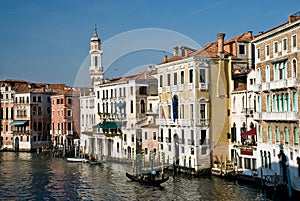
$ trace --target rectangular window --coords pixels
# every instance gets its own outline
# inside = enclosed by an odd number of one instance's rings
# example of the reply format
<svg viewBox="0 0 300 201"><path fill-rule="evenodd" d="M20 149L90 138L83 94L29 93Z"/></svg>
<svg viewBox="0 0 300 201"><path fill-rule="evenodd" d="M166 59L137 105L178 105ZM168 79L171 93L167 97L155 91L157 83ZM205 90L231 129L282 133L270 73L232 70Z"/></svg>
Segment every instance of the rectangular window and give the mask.
<svg viewBox="0 0 300 201"><path fill-rule="evenodd" d="M153 132L153 140L156 140L156 132Z"/></svg>
<svg viewBox="0 0 300 201"><path fill-rule="evenodd" d="M206 119L206 115L205 104L200 104L200 119Z"/></svg>
<svg viewBox="0 0 300 201"><path fill-rule="evenodd" d="M257 49L257 59L260 59L260 49Z"/></svg>
<svg viewBox="0 0 300 201"><path fill-rule="evenodd" d="M167 74L167 86L170 86L171 80L171 75L169 74Z"/></svg>
<svg viewBox="0 0 300 201"><path fill-rule="evenodd" d="M131 142L134 142L134 135L132 133L131 138Z"/></svg>
<svg viewBox="0 0 300 201"><path fill-rule="evenodd" d="M133 87L131 85L130 90L130 94L133 95Z"/></svg>
<svg viewBox="0 0 300 201"><path fill-rule="evenodd" d="M239 54L245 54L245 45L241 44L239 46Z"/></svg>
<svg viewBox="0 0 300 201"><path fill-rule="evenodd" d="M293 35L292 38L292 48L296 48L297 46L297 39L296 35Z"/></svg>
<svg viewBox="0 0 300 201"><path fill-rule="evenodd" d="M266 55L267 57L270 56L270 46L268 45L267 44L265 48L266 50Z"/></svg>
<svg viewBox="0 0 300 201"><path fill-rule="evenodd" d="M274 42L274 52L275 54L278 53L278 42Z"/></svg>
<svg viewBox="0 0 300 201"><path fill-rule="evenodd" d="M193 104L190 104L190 118L193 119L194 117L194 111Z"/></svg>
<svg viewBox="0 0 300 201"><path fill-rule="evenodd" d="M168 142L171 143L171 129L168 129Z"/></svg>
<svg viewBox="0 0 300 201"><path fill-rule="evenodd" d="M189 72L189 83L193 83L193 69L190 69Z"/></svg>
<svg viewBox="0 0 300 201"><path fill-rule="evenodd" d="M184 71L181 71L181 77L180 75L181 80L181 84L184 84Z"/></svg>
<svg viewBox="0 0 300 201"><path fill-rule="evenodd" d="M180 105L180 118L183 119L184 119L184 105L182 105L184 104Z"/></svg>
<svg viewBox="0 0 300 201"><path fill-rule="evenodd" d="M72 127L72 122L68 122L67 125L67 129L68 131L72 131L73 130Z"/></svg>
<svg viewBox="0 0 300 201"><path fill-rule="evenodd" d="M163 75L160 75L159 78L159 86L162 87L163 85Z"/></svg>
<svg viewBox="0 0 300 201"><path fill-rule="evenodd" d="M147 140L147 132L145 132L144 135L145 136L145 140Z"/></svg>
<svg viewBox="0 0 300 201"><path fill-rule="evenodd" d="M176 71L173 75L173 83L175 87L177 84L177 73Z"/></svg>
<svg viewBox="0 0 300 201"><path fill-rule="evenodd" d="M163 142L163 129L161 129L160 136L160 142Z"/></svg>
<svg viewBox="0 0 300 201"><path fill-rule="evenodd" d="M282 49L283 51L287 51L287 39L283 39L282 42Z"/></svg>
<svg viewBox="0 0 300 201"><path fill-rule="evenodd" d="M200 83L206 83L206 78L205 69L200 69Z"/></svg>

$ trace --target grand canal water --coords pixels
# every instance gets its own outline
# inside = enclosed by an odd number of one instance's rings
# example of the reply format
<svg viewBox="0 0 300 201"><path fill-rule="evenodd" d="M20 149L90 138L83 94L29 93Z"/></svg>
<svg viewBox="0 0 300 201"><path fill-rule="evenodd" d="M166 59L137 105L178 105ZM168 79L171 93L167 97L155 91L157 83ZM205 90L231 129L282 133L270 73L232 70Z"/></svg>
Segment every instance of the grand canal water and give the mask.
<svg viewBox="0 0 300 201"><path fill-rule="evenodd" d="M160 187L148 187L129 181L125 175L126 170L131 169L130 165L112 163L108 163L98 166L91 166L87 164L77 163L71 163L61 158L56 158L49 156L37 157L36 154L29 153L0 152L0 200L206 200L229 200L233 201L248 200L286 200L265 193L256 187L223 180L215 177L197 178L192 178L185 176L171 178Z"/></svg>

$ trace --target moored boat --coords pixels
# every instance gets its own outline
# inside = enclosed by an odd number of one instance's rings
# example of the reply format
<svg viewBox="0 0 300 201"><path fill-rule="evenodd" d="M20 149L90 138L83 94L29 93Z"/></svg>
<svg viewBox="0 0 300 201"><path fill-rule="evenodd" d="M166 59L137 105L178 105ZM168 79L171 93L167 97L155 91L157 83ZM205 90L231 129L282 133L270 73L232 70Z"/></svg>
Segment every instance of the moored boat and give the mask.
<svg viewBox="0 0 300 201"><path fill-rule="evenodd" d="M87 162L87 159L83 158L74 157L72 158L67 158L67 161L72 162Z"/></svg>
<svg viewBox="0 0 300 201"><path fill-rule="evenodd" d="M166 178L162 177L161 179L154 178L156 177L154 175L148 176L138 175L134 175L127 173L126 174L127 178L128 178L133 181L138 182L142 184L148 185L151 186L159 186L163 183L167 181L168 181L169 177L170 176L164 177Z"/></svg>

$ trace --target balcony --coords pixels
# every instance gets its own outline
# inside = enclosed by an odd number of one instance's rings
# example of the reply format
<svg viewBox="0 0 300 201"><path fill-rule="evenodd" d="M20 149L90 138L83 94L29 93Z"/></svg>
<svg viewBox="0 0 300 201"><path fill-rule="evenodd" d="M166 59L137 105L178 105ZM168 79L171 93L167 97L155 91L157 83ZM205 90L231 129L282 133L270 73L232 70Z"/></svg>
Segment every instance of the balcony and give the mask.
<svg viewBox="0 0 300 201"><path fill-rule="evenodd" d="M199 83L199 89L202 90L207 91L208 89L208 84L204 83Z"/></svg>
<svg viewBox="0 0 300 201"><path fill-rule="evenodd" d="M162 87L158 87L158 93L162 93L163 89L162 91Z"/></svg>
<svg viewBox="0 0 300 201"><path fill-rule="evenodd" d="M172 86L172 92L176 92L177 90L177 84L176 86Z"/></svg>
<svg viewBox="0 0 300 201"><path fill-rule="evenodd" d="M262 83L262 88L261 86L262 90L263 91L269 91L270 89L270 82L264 82L266 83Z"/></svg>
<svg viewBox="0 0 300 201"><path fill-rule="evenodd" d="M298 78L291 77L293 78L288 78L287 81L287 87L291 88L296 87L297 87L298 84L297 79Z"/></svg>
<svg viewBox="0 0 300 201"><path fill-rule="evenodd" d="M196 121L196 125L200 126L201 127L208 127L209 125L209 119L197 119Z"/></svg>
<svg viewBox="0 0 300 201"><path fill-rule="evenodd" d="M184 89L184 84L180 84L179 87L179 91L183 91Z"/></svg>
<svg viewBox="0 0 300 201"><path fill-rule="evenodd" d="M256 92L260 92L261 90L261 84L256 84L254 85L253 86L253 91Z"/></svg>
<svg viewBox="0 0 300 201"><path fill-rule="evenodd" d="M268 121L266 120L279 121L298 121L298 112L263 112L262 115L262 119Z"/></svg>
<svg viewBox="0 0 300 201"><path fill-rule="evenodd" d="M285 79L281 79L283 80L279 80L270 82L270 88L271 90L282 89L287 88L287 80Z"/></svg>
<svg viewBox="0 0 300 201"><path fill-rule="evenodd" d="M166 86L166 92L169 93L170 91L170 86Z"/></svg>
<svg viewBox="0 0 300 201"><path fill-rule="evenodd" d="M260 112L257 112L253 113L253 119L256 120L261 120L262 118L262 113Z"/></svg>
<svg viewBox="0 0 300 201"><path fill-rule="evenodd" d="M194 84L193 83L189 83L187 86L187 90L192 90L194 88Z"/></svg>

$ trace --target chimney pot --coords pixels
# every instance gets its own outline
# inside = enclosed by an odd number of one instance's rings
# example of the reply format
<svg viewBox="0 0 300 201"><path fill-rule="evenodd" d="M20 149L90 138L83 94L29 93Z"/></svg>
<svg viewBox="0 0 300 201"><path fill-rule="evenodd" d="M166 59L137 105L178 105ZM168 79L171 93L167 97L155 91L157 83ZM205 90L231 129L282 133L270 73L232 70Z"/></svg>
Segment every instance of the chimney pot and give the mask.
<svg viewBox="0 0 300 201"><path fill-rule="evenodd" d="M219 33L217 34L218 42L218 55L221 56L221 54L225 53L224 52L224 43L225 33Z"/></svg>
<svg viewBox="0 0 300 201"><path fill-rule="evenodd" d="M166 63L168 59L167 55L164 55L164 62Z"/></svg>
<svg viewBox="0 0 300 201"><path fill-rule="evenodd" d="M176 46L172 49L174 49L174 56L178 56L178 46Z"/></svg>

